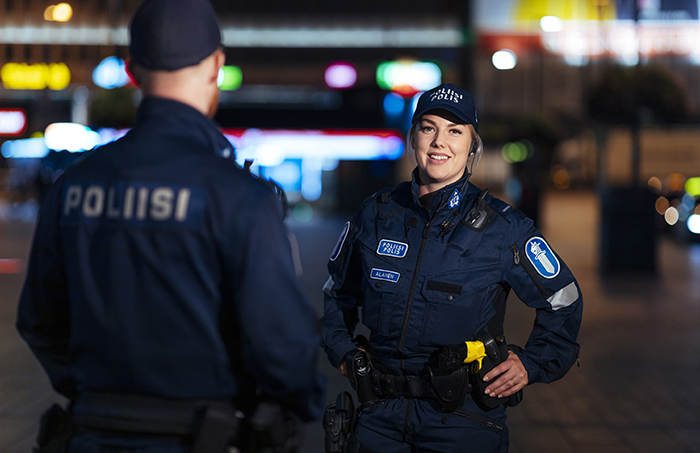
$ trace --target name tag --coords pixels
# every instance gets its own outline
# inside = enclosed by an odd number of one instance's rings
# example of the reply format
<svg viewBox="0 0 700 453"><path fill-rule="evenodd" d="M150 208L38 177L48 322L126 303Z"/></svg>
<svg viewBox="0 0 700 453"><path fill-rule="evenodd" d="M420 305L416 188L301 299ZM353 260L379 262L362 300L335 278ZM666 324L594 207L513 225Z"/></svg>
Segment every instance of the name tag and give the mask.
<svg viewBox="0 0 700 453"><path fill-rule="evenodd" d="M392 240L382 239L379 243L376 253L379 255L396 257L397 258L402 258L406 256L408 248L408 244Z"/></svg>
<svg viewBox="0 0 700 453"><path fill-rule="evenodd" d="M400 273L392 271L385 270L373 268L371 270L370 277L371 279L382 280L397 283L400 277Z"/></svg>

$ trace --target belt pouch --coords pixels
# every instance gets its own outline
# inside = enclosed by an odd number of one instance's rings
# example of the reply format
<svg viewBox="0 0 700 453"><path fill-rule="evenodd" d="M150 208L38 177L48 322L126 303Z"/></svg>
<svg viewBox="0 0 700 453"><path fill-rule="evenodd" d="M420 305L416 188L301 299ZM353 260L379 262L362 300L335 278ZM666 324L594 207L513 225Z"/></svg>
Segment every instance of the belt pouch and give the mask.
<svg viewBox="0 0 700 453"><path fill-rule="evenodd" d="M217 453L224 452L236 437L240 421L240 417L236 412L222 410L213 406L206 406L203 410L193 444L191 453Z"/></svg>
<svg viewBox="0 0 700 453"><path fill-rule="evenodd" d="M463 405L465 399L469 388L467 366L460 366L457 370L449 372L429 367L431 388L441 408L445 412L452 412Z"/></svg>

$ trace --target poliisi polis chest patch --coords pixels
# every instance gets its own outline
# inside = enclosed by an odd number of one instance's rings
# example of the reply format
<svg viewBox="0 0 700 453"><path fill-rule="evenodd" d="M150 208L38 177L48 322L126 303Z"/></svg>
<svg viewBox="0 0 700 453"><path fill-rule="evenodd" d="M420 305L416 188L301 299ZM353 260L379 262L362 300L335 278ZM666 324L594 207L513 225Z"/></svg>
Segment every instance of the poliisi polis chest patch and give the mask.
<svg viewBox="0 0 700 453"><path fill-rule="evenodd" d="M388 256L398 258L402 258L406 256L408 249L408 244L392 240L385 239L380 240L376 253L379 255Z"/></svg>

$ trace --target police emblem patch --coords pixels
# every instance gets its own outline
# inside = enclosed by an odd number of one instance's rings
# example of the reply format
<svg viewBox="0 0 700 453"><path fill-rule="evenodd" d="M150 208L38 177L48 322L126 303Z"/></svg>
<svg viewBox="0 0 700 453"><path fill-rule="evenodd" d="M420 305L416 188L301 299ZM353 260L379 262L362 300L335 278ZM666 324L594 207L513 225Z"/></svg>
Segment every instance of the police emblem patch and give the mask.
<svg viewBox="0 0 700 453"><path fill-rule="evenodd" d="M400 277L400 273L392 271L373 268L371 269L370 278L373 279L382 280L397 283Z"/></svg>
<svg viewBox="0 0 700 453"><path fill-rule="evenodd" d="M525 253L531 263L540 275L548 279L556 277L560 270L560 264L556 256L543 238L539 237L532 237L525 243Z"/></svg>
<svg viewBox="0 0 700 453"><path fill-rule="evenodd" d="M379 243L376 253L379 255L388 256L399 258L405 257L408 249L408 244L392 240L382 239Z"/></svg>
<svg viewBox="0 0 700 453"><path fill-rule="evenodd" d="M461 195L457 188L455 189L451 196L449 201L448 204L448 209L452 209L460 205L461 199Z"/></svg>
<svg viewBox="0 0 700 453"><path fill-rule="evenodd" d="M339 256L349 231L350 225L349 220L345 225L335 246L330 257L330 261L335 261Z"/></svg>

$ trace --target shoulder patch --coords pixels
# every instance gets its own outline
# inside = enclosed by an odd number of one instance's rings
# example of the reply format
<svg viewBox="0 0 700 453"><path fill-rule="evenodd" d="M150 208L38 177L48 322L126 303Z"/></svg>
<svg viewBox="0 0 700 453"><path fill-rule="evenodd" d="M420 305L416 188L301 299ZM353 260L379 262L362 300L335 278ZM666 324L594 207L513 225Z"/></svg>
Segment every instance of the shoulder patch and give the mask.
<svg viewBox="0 0 700 453"><path fill-rule="evenodd" d="M382 239L379 243L376 253L379 255L388 256L399 258L402 258L406 256L408 248L408 244L392 240Z"/></svg>
<svg viewBox="0 0 700 453"><path fill-rule="evenodd" d="M532 237L525 243L525 253L531 263L540 275L545 278L550 279L556 277L560 270L560 263L550 247L542 237Z"/></svg>
<svg viewBox="0 0 700 453"><path fill-rule="evenodd" d="M335 261L338 257L341 251L348 234L350 227L350 221L346 222L338 240L334 248L330 257L330 261Z"/></svg>

